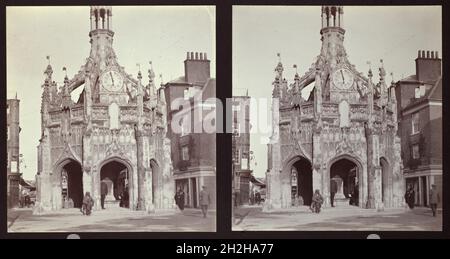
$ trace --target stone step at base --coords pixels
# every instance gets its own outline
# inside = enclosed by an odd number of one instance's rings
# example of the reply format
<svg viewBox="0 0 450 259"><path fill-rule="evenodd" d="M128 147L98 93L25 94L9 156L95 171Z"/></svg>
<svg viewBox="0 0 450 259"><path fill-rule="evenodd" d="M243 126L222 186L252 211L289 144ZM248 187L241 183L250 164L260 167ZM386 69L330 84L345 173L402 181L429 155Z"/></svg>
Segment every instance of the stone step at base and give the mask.
<svg viewBox="0 0 450 259"><path fill-rule="evenodd" d="M120 201L105 201L105 208L117 208L121 207L118 205L120 205Z"/></svg>
<svg viewBox="0 0 450 259"><path fill-rule="evenodd" d="M349 204L350 200L349 198L341 198L339 199L335 199L334 201L334 205L337 206L341 207L346 206L352 206Z"/></svg>

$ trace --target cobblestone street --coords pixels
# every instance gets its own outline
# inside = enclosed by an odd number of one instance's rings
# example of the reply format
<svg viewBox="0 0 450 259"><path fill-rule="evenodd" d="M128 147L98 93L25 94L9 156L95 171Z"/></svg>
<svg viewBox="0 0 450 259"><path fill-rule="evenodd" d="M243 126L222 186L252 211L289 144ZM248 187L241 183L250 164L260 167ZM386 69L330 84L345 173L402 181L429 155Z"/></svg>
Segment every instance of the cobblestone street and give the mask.
<svg viewBox="0 0 450 259"><path fill-rule="evenodd" d="M140 211L131 211L127 209L117 208L100 211L93 211L92 216L83 216L78 209L67 209L40 216L32 215L32 209L16 209L8 212L8 232L124 232L184 232L191 231L214 232L216 229L215 224L216 220L215 211L208 211L208 218L203 218L201 211L196 209L185 209L182 214L179 210L171 211L158 212L158 214L150 214Z"/></svg>
<svg viewBox="0 0 450 259"><path fill-rule="evenodd" d="M262 206L247 206L237 209L235 220L233 227L233 231L442 231L442 210L438 211L437 217L433 217L430 209L421 207L413 210L405 209L387 209L381 213L371 209L362 209L348 206L344 207L324 208L320 214L315 214L310 211L308 207L301 207L276 211L268 213L262 213Z"/></svg>

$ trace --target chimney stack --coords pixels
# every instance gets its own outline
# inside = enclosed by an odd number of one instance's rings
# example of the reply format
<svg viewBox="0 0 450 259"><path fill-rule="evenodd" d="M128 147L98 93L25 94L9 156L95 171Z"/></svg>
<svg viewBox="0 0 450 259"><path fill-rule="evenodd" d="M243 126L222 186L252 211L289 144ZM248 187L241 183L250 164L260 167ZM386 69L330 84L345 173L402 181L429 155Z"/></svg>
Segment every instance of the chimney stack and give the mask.
<svg viewBox="0 0 450 259"><path fill-rule="evenodd" d="M207 58L207 54L200 52L195 52L191 52L190 56L184 61L185 65L185 78L188 83L196 84L204 84L210 77L210 62Z"/></svg>
<svg viewBox="0 0 450 259"><path fill-rule="evenodd" d="M418 56L415 61L416 61L416 72L417 80L425 82L431 82L436 80L441 74L441 59L440 59L437 51L432 51L418 50Z"/></svg>

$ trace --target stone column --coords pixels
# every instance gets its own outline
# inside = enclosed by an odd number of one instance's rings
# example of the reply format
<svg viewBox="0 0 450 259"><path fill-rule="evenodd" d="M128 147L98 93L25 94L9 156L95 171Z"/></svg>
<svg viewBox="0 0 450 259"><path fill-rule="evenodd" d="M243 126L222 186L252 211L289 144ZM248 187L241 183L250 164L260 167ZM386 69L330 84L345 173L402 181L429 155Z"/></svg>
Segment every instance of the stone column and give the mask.
<svg viewBox="0 0 450 259"><path fill-rule="evenodd" d="M266 173L267 188L266 199L264 203L263 210L264 211L269 211L273 209L277 209L281 208L281 191L280 189L281 185L280 180L280 176L279 178L280 173L272 169Z"/></svg>
<svg viewBox="0 0 450 259"><path fill-rule="evenodd" d="M144 135L142 131L136 127L135 130L136 141L137 153L137 185L138 189L137 194L137 199L136 210L144 210L145 208L145 203L144 199L145 185L144 178L145 180L145 170L143 164L143 139Z"/></svg>
<svg viewBox="0 0 450 259"><path fill-rule="evenodd" d="M382 172L381 168L379 165L375 165L377 166L374 166L374 174L373 189L374 193L375 207L377 210L378 211L383 211L384 209L384 205L382 201L382 176L381 178Z"/></svg>
<svg viewBox="0 0 450 259"><path fill-rule="evenodd" d="M330 172L329 172L327 167L326 164L323 164L322 171L322 180L321 193L324 199L324 203L323 206L326 207L330 206L331 205L330 200Z"/></svg>
<svg viewBox="0 0 450 259"><path fill-rule="evenodd" d="M100 171L95 166L91 169L92 185L92 190L94 202L94 209L97 210L101 210L101 195L100 190L101 182Z"/></svg>
<svg viewBox="0 0 450 259"><path fill-rule="evenodd" d="M312 177L313 179L313 193L317 190L321 191L322 196L324 194L322 188L322 173L323 169L322 169L320 164L315 164L317 165L313 165Z"/></svg>
<svg viewBox="0 0 450 259"><path fill-rule="evenodd" d="M187 197L189 201L189 205L193 205L194 203L195 196L194 198L193 196L194 190L193 192L192 187L191 179L193 179L191 178L188 178L188 179L188 188L189 196ZM197 178L193 178L194 180L197 180ZM199 181L198 184L200 184Z"/></svg>
<svg viewBox="0 0 450 259"><path fill-rule="evenodd" d="M419 182L418 180L419 185L418 188L419 186L418 191L419 201L418 201L420 205L424 205L423 197L422 192L423 194L423 184L422 177L418 177Z"/></svg>
<svg viewBox="0 0 450 259"><path fill-rule="evenodd" d="M147 170L146 173L145 185L146 187L146 209L147 213L154 213L155 211L155 206L153 202L153 188L152 184L153 180L153 173L151 168L150 166L150 170Z"/></svg>
<svg viewBox="0 0 450 259"><path fill-rule="evenodd" d="M326 171L326 165L322 165L322 155L321 153L322 149L321 145L322 145L320 136L321 132L321 127L316 125L316 128L314 129L313 136L313 152L312 157L313 155L312 164L312 171L313 189L313 193L317 190L321 191L321 195L324 195L323 190L322 176ZM320 117L319 120L320 122Z"/></svg>

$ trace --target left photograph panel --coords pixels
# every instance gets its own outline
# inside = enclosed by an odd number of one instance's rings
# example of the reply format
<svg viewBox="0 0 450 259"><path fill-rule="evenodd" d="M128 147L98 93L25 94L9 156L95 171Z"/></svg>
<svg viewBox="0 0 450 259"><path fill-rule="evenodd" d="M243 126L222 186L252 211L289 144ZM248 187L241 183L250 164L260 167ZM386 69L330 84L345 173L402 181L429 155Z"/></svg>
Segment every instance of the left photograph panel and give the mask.
<svg viewBox="0 0 450 259"><path fill-rule="evenodd" d="M215 100L215 6L129 6L25 7L8 6L6 10L7 90L7 182L8 232L173 232L216 232L216 131L203 130L205 118L215 117L215 104L207 105L209 100Z"/></svg>

